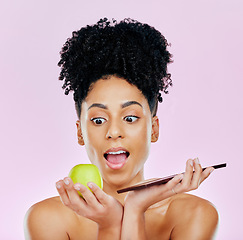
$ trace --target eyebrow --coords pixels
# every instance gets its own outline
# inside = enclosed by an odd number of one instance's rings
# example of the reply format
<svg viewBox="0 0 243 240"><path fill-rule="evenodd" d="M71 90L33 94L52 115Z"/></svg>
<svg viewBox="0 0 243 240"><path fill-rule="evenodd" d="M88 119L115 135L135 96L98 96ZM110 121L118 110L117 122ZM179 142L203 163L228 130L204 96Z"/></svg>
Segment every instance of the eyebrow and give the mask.
<svg viewBox="0 0 243 240"><path fill-rule="evenodd" d="M129 101L127 102L126 102L122 104L121 103L121 108L123 108L133 105L139 105L142 109L143 107L139 102L135 101ZM96 107L104 109L108 109L109 108L105 105L100 103L93 103L88 109L88 110L94 107Z"/></svg>

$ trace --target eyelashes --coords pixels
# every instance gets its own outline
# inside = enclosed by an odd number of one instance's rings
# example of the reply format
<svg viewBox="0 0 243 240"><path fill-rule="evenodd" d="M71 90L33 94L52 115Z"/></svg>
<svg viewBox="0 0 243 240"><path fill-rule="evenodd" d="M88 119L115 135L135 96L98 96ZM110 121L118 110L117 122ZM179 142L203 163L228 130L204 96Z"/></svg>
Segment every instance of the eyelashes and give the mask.
<svg viewBox="0 0 243 240"><path fill-rule="evenodd" d="M101 125L105 122L108 121L104 118L100 117L96 117L96 118L89 119L96 125ZM128 115L130 116L127 116L123 118L126 122L131 123L136 122L140 117L132 115Z"/></svg>
<svg viewBox="0 0 243 240"><path fill-rule="evenodd" d="M102 125L106 120L103 118L99 118L101 117L97 118L92 118L91 121L96 125Z"/></svg>

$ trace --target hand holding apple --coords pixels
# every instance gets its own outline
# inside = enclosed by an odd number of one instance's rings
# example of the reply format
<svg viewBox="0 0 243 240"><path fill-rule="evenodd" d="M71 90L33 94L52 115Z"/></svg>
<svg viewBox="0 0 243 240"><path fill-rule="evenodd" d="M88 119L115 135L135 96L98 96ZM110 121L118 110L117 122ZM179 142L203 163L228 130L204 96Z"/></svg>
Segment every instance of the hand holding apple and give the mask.
<svg viewBox="0 0 243 240"><path fill-rule="evenodd" d="M74 184L79 183L85 186L90 190L87 185L88 182L93 182L102 189L103 189L103 182L102 177L99 171L98 167L92 164L78 164L71 169L68 176L72 179L73 183ZM78 192L80 196L82 196L80 192Z"/></svg>
<svg viewBox="0 0 243 240"><path fill-rule="evenodd" d="M98 169L95 165L89 164L79 164L71 169L69 176L64 178L63 180L59 180L56 184L57 190L60 196L62 203L66 206L71 209L78 214L93 221L97 223L99 227L99 231L118 231L120 235L120 229L122 221L123 211L123 207L119 201L106 193L102 190L103 186L103 183L101 175ZM89 187L87 187L87 182L94 182Z"/></svg>

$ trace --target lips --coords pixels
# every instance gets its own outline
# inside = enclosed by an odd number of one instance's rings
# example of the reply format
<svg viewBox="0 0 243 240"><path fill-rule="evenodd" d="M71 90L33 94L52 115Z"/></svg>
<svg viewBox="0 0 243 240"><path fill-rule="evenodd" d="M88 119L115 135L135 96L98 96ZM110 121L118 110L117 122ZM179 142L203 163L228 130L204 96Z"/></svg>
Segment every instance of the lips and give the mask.
<svg viewBox="0 0 243 240"><path fill-rule="evenodd" d="M108 155L116 155L114 154L110 154L106 153L105 152L104 157L107 161ZM130 154L129 152L124 152L126 153L119 153L118 155L122 154L126 154L127 159Z"/></svg>
<svg viewBox="0 0 243 240"><path fill-rule="evenodd" d="M107 150L104 154L104 158L106 159L106 163L110 168L114 169L118 169L122 168L125 164L130 154L125 148L119 147L117 148L111 148Z"/></svg>
<svg viewBox="0 0 243 240"><path fill-rule="evenodd" d="M122 147L115 147L108 149L105 153L105 154L110 152L114 152L123 151L128 152L128 150Z"/></svg>

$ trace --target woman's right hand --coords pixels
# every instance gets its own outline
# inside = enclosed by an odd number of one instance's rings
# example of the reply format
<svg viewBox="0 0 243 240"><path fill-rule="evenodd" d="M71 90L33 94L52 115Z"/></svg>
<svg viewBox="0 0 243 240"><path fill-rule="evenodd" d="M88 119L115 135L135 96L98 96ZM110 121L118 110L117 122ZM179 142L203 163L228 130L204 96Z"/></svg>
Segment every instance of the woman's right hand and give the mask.
<svg viewBox="0 0 243 240"><path fill-rule="evenodd" d="M100 229L114 229L121 228L123 213L123 207L120 202L111 196L107 194L95 184L91 182L87 184L92 191L92 193L88 188L83 185L79 183L73 184L71 178L67 177L61 180L56 183L57 190L59 194L64 205L68 207L77 213L77 214L89 219L97 223ZM79 196L78 191L82 194L83 198Z"/></svg>

